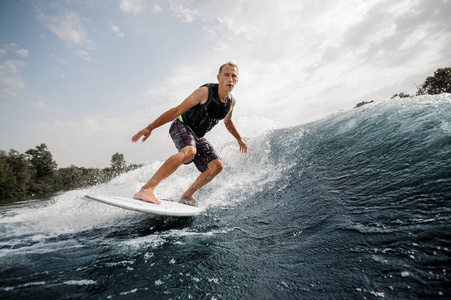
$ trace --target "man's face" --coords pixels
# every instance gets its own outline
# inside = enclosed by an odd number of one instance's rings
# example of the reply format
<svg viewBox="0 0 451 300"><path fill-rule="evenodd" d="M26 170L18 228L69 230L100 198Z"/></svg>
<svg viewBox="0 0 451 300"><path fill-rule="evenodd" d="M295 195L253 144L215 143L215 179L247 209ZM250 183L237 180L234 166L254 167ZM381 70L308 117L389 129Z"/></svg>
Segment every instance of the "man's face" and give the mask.
<svg viewBox="0 0 451 300"><path fill-rule="evenodd" d="M237 68L233 67L229 65L225 65L227 66L224 66L221 72L217 77L220 87L224 89L225 91L230 92L231 92L237 83L238 81L238 73Z"/></svg>

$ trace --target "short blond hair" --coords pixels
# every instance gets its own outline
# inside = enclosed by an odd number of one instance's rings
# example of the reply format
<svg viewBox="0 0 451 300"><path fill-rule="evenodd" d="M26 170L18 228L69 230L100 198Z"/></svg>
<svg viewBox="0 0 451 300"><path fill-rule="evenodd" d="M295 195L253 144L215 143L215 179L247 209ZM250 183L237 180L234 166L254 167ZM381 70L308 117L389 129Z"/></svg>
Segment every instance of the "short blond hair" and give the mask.
<svg viewBox="0 0 451 300"><path fill-rule="evenodd" d="M238 66L234 63L230 61L222 65L221 66L219 69L218 75L219 73L220 75L224 67L228 65L237 69L238 72Z"/></svg>

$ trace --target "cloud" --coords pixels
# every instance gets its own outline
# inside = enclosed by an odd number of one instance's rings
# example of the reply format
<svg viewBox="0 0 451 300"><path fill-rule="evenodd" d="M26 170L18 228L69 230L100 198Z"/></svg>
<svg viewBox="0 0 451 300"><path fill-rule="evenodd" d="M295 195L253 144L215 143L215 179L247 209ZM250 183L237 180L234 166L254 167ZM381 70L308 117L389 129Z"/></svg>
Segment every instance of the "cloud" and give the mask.
<svg viewBox="0 0 451 300"><path fill-rule="evenodd" d="M29 53L29 51L25 49L20 49L16 51L16 53L24 57L27 57Z"/></svg>
<svg viewBox="0 0 451 300"><path fill-rule="evenodd" d="M113 25L112 24L111 29L117 36L122 38L123 36L124 38L124 33L119 30L121 29L117 26Z"/></svg>
<svg viewBox="0 0 451 300"><path fill-rule="evenodd" d="M192 82L206 77L207 70L214 69L225 61L232 60L240 65L240 82L234 92L245 101L239 101L239 109L275 119L311 121L327 113L353 107L357 101L367 100L368 95L378 99L403 91L409 93L415 88L413 82L409 86L405 80L406 76L419 76L450 62L449 53L451 42L450 1L404 0L395 2L386 0L375 0L356 3L350 0L336 1L331 0L311 1L277 1L263 0L259 1L243 0L232 6L220 0L184 2L173 0L170 7L173 14L183 22L197 22L203 25L204 39L208 52L198 48L196 56L203 55L193 67L190 84L179 74L193 65L188 63L174 67L173 75L161 84L169 90L174 86L189 91L193 89ZM399 86L396 91L384 91L395 86Z"/></svg>
<svg viewBox="0 0 451 300"><path fill-rule="evenodd" d="M146 8L146 3L142 0L121 0L119 7L119 9L125 13L138 14L145 12Z"/></svg>
<svg viewBox="0 0 451 300"><path fill-rule="evenodd" d="M377 1L366 7L357 14L361 16L342 29L340 34L336 35L335 42L322 52L320 59L315 67L321 69L320 63L324 65L341 67L358 82L364 80L364 77L358 78L353 73L360 71L360 75L368 72L367 78L371 78L374 82L378 81L395 83L397 81L401 82L404 76L440 67L446 63L451 43L451 23L447 17L451 12L451 3L440 1L431 2L420 0L422 1Z"/></svg>
<svg viewBox="0 0 451 300"><path fill-rule="evenodd" d="M8 59L0 64L0 83L2 87L0 94L0 97L15 96L18 91L22 90L25 86L25 79L23 79L21 72L22 69L25 64L23 61Z"/></svg>
<svg viewBox="0 0 451 300"><path fill-rule="evenodd" d="M18 50L19 46L17 43L10 43L2 46L2 48L0 48L0 56L6 55L8 52L16 54L22 57L27 57L29 54L29 50L21 48L19 49Z"/></svg>
<svg viewBox="0 0 451 300"><path fill-rule="evenodd" d="M154 12L158 12L162 11L162 8L159 4L155 3L154 6L153 10Z"/></svg>
<svg viewBox="0 0 451 300"><path fill-rule="evenodd" d="M32 104L36 107L40 109L48 109L48 107L44 102L40 101L32 101Z"/></svg>
<svg viewBox="0 0 451 300"><path fill-rule="evenodd" d="M80 57L85 60L91 62L95 62L96 60L90 57L90 56L89 52L86 51L82 49L77 49L73 52L75 53Z"/></svg>
<svg viewBox="0 0 451 300"><path fill-rule="evenodd" d="M67 11L56 16L48 17L46 25L49 30L55 34L65 42L69 47L77 46L81 47L92 46L93 42L87 38L87 34L82 25L78 13L70 11Z"/></svg>
<svg viewBox="0 0 451 300"><path fill-rule="evenodd" d="M61 108L62 107L53 105L51 106L47 105L45 102L41 101L36 101L35 100L31 101L31 103L35 108L45 113L48 113L50 117L52 115L61 113ZM48 121L50 120L45 120Z"/></svg>
<svg viewBox="0 0 451 300"><path fill-rule="evenodd" d="M73 11L63 11L51 16L47 15L42 8L36 8L36 10L38 17L46 26L49 30L65 42L66 46L74 50L74 53L81 57L83 59L89 61L96 61L90 57L88 50L94 47L94 42L88 38L88 35L81 21L79 14Z"/></svg>
<svg viewBox="0 0 451 300"><path fill-rule="evenodd" d="M112 154L119 152L125 154L127 159L134 159L138 156L149 155L143 149L143 145L139 147L131 142L131 136L141 129L142 123L142 119L140 121L125 115L120 118L116 118L103 115L94 115L78 120L56 120L50 119L43 122L33 124L28 130L39 136L46 136L45 141L51 151L60 168L74 164L78 166L95 167L101 167L108 166ZM167 140L167 132L162 133L152 134L153 141ZM38 102L32 103L41 109L49 108L44 103ZM142 161L146 161L145 157L140 157ZM157 137L162 134L162 139ZM123 124L118 127L117 124ZM159 147L157 144L153 147Z"/></svg>
<svg viewBox="0 0 451 300"><path fill-rule="evenodd" d="M15 43L10 43L3 46L0 50L0 97L9 97L16 96L18 92L24 88L26 84L26 82L22 75L22 70L26 63L22 60L16 59L17 56L24 57L28 57L29 51L25 49L18 49L19 45Z"/></svg>
<svg viewBox="0 0 451 300"><path fill-rule="evenodd" d="M171 3L170 10L174 13L176 17L180 19L184 22L186 23L190 23L197 18L200 14L198 10L198 8L194 9L190 9L185 7L180 1L171 1Z"/></svg>

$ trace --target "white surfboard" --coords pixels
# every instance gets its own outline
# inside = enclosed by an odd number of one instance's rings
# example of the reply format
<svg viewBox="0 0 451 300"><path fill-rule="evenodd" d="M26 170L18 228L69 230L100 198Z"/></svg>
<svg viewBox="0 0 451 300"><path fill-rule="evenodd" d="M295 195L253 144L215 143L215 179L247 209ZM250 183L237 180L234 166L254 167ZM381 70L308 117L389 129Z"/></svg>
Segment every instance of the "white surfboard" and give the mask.
<svg viewBox="0 0 451 300"><path fill-rule="evenodd" d="M97 195L86 195L87 198L102 202L106 204L112 205L118 207L136 211L148 213L156 215L175 216L192 216L197 215L201 210L197 207L192 206L175 202L163 200L158 200L162 203L159 205L143 201L130 198L122 197L111 196Z"/></svg>

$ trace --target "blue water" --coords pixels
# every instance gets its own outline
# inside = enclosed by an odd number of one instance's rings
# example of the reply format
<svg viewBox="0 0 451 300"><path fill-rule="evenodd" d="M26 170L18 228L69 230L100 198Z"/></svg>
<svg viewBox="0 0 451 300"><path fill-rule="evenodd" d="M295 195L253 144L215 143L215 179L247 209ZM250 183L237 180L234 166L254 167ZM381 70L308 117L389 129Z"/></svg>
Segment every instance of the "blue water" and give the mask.
<svg viewBox="0 0 451 300"><path fill-rule="evenodd" d="M195 218L156 217L112 207L86 199L83 195L92 193L129 196L143 184L162 162L155 162L115 179L110 183L88 189L71 191L52 198L0 207L0 299L62 299L66 298L125 299L447 299L451 297L451 94L403 99L394 99L335 114L319 121L294 127L281 128L266 120L251 118L239 121L237 125L247 138L250 152L244 156L223 128L208 136L222 157L226 167L217 178L197 194L203 212ZM157 197L177 199L197 176L194 166L184 166L158 188Z"/></svg>

